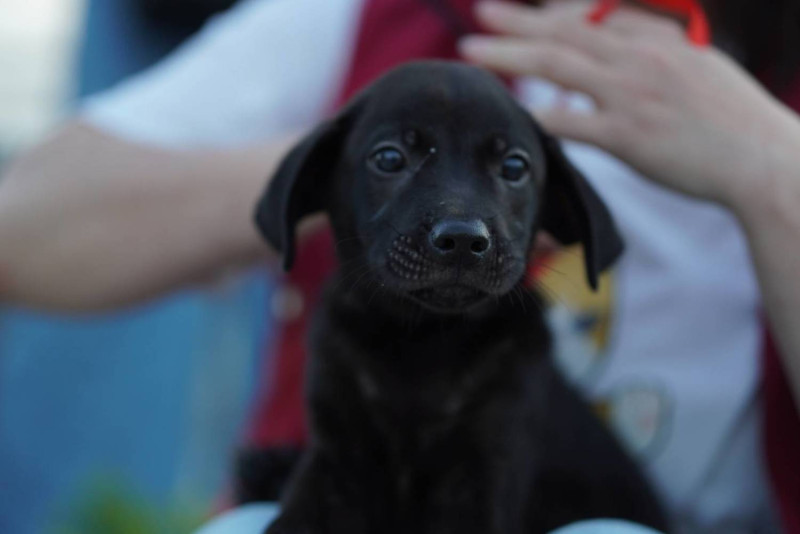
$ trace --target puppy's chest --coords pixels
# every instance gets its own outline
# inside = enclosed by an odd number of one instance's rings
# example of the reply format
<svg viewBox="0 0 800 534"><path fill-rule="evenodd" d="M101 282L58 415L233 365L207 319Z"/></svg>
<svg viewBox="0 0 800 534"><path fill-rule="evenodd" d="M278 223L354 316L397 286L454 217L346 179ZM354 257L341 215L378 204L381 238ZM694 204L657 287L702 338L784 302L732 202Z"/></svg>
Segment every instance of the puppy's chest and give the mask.
<svg viewBox="0 0 800 534"><path fill-rule="evenodd" d="M347 372L358 395L358 400L378 426L402 431L410 436L416 432L431 436L445 432L484 408L523 379L537 359L536 349L501 330L486 336L477 329L457 329L431 332L385 332L380 339L364 337L360 332L333 347L328 346L323 357L333 357L346 363Z"/></svg>
<svg viewBox="0 0 800 534"><path fill-rule="evenodd" d="M522 310L512 306L500 306L477 319L461 316L430 320L413 324L361 302L354 304L334 290L317 313L311 339L313 365L311 385L311 396L315 405L340 414L339 420L351 428L342 430L356 434L363 423L377 430L386 437L411 438L419 446L453 434L457 429L468 430L476 419L493 420L496 415L522 400L531 380L535 380L536 371L547 359L549 336L541 315L535 307Z"/></svg>
<svg viewBox="0 0 800 534"><path fill-rule="evenodd" d="M438 366L433 362L408 361L398 365L396 360L394 365L374 360L366 365L360 365L353 368L353 373L361 398L373 410L379 412L382 417L400 422L405 419L421 423L428 422L446 421L459 415L475 402L486 383L486 376L481 374L480 365L461 370L450 366ZM406 354L411 361L419 358L412 350L406 351L398 350L397 358L403 358L402 352ZM372 356L378 359L387 355L379 353ZM495 369L484 369L489 373L496 374Z"/></svg>

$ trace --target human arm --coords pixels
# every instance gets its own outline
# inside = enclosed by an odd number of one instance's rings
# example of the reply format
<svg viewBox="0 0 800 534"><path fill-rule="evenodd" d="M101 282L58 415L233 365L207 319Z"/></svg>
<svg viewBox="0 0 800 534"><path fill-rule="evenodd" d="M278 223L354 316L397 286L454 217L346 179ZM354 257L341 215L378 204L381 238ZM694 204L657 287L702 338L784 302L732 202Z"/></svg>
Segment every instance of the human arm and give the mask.
<svg viewBox="0 0 800 534"><path fill-rule="evenodd" d="M0 301L59 310L88 310L114 307L140 301L252 262L267 250L257 235L251 219L254 203L272 171L294 137L288 136L245 148L211 150L163 149L127 141L76 120L69 123L45 143L12 164L0 181Z"/></svg>
<svg viewBox="0 0 800 534"><path fill-rule="evenodd" d="M462 43L462 51L468 59L511 75L530 75L546 78L566 88L584 93L596 102L595 113L578 113L558 108L536 115L552 133L596 145L626 162L650 178L670 188L725 205L738 217L747 235L762 292L762 298L796 396L800 400L800 284L796 283L800 256L800 224L800 122L790 110L773 98L727 56L713 48L701 49L686 43L678 26L667 20L631 10L612 16L601 28L585 24L586 5L537 10L526 7L483 3L478 10L480 20L498 36L472 37Z"/></svg>
<svg viewBox="0 0 800 534"><path fill-rule="evenodd" d="M50 139L11 165L0 178L0 300L39 308L79 310L115 307L147 299L251 261L256 250L267 250L259 245L249 217L273 167L295 136L310 128L328 112L350 58L350 42L362 0L249 0L217 18L165 60L143 73L81 104L78 115Z"/></svg>

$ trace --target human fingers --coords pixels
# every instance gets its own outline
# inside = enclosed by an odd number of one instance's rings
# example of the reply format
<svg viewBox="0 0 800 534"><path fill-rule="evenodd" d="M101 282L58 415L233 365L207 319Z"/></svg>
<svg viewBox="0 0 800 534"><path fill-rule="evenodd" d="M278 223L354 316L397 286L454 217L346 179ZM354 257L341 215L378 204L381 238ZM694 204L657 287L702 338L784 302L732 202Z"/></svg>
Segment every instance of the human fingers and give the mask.
<svg viewBox="0 0 800 534"><path fill-rule="evenodd" d="M677 42L688 44L686 40L685 30L678 21L667 16L653 14L640 9L625 8L615 12L602 24L608 29L618 35L630 38L638 38L652 42L654 41Z"/></svg>
<svg viewBox="0 0 800 534"><path fill-rule="evenodd" d="M534 116L543 128L554 136L567 138L576 141L593 145L610 152L617 144L614 130L608 116L602 112L590 113L578 112L565 108L557 107L545 110L534 110Z"/></svg>
<svg viewBox="0 0 800 534"><path fill-rule="evenodd" d="M470 36L459 42L460 52L467 60L505 74L518 76L525 75L545 78L567 89L584 93L594 99L599 105L603 105L613 94L614 83L608 70L594 60L565 46L546 43L533 43L522 38L481 36Z"/></svg>
<svg viewBox="0 0 800 534"><path fill-rule="evenodd" d="M587 7L574 8L544 9L494 0L478 2L475 10L477 19L486 29L499 34L519 37L538 42L559 44L573 48L588 56L605 61L615 60L623 50L624 43L616 36L600 27L589 24L586 20Z"/></svg>

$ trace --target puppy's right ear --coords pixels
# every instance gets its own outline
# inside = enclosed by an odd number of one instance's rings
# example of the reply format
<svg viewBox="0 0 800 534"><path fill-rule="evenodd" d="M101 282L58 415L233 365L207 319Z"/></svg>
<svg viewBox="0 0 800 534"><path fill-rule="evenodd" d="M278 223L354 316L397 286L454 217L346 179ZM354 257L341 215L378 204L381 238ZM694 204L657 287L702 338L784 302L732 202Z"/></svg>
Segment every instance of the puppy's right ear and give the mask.
<svg viewBox="0 0 800 534"><path fill-rule="evenodd" d="M295 248L295 229L298 222L305 216L325 209L328 196L331 175L334 173L347 129L345 114L336 118L322 123L294 147L282 161L256 207L255 222L262 235L278 252L282 253L284 270L289 270L293 264Z"/></svg>

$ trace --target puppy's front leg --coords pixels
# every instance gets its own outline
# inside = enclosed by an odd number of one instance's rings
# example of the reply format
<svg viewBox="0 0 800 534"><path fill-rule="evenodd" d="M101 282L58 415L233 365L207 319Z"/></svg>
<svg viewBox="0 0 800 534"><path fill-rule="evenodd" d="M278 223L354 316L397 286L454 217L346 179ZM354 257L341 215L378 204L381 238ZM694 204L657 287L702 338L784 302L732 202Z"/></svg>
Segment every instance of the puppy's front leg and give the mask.
<svg viewBox="0 0 800 534"><path fill-rule="evenodd" d="M491 533L491 511L486 500L487 494L486 488L481 486L474 475L471 476L468 466L464 465L452 469L443 480L437 482L436 487L432 487L428 496L428 503L429 509L424 521L425 525L424 532L428 534L448 534Z"/></svg>
<svg viewBox="0 0 800 534"><path fill-rule="evenodd" d="M347 479L336 478L342 474L336 472L333 463L328 461L322 453L310 451L305 457L294 476L282 501L282 513L266 530L264 534L337 534L341 533L354 534L366 534L366 527L363 513L359 513L340 481Z"/></svg>
<svg viewBox="0 0 800 534"><path fill-rule="evenodd" d="M517 407L519 399L512 387L508 389L477 411L465 413L465 425L450 436L428 461L440 467L429 474L429 480L436 482L426 492L426 500L430 503L427 522L432 526L425 531L434 534L522 534L531 532L525 528L528 498L535 459L539 453L526 437L530 425Z"/></svg>
<svg viewBox="0 0 800 534"><path fill-rule="evenodd" d="M510 486L510 481L503 467L490 464L485 457L474 457L469 460L465 459L450 467L444 477L440 478L427 493L428 510L426 514L424 532L428 534L515 534L520 531L519 498Z"/></svg>

